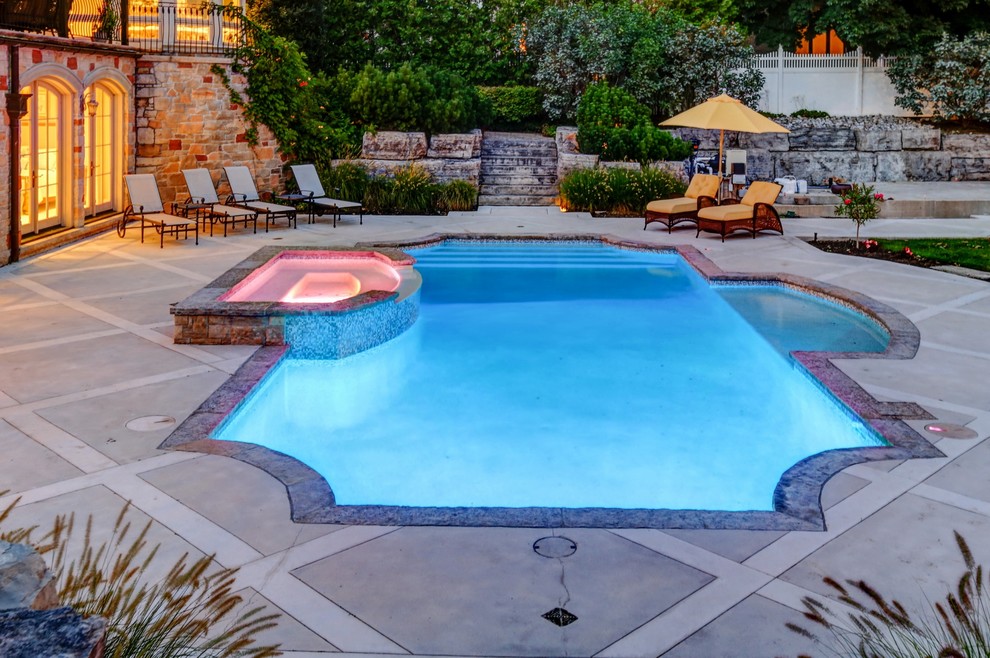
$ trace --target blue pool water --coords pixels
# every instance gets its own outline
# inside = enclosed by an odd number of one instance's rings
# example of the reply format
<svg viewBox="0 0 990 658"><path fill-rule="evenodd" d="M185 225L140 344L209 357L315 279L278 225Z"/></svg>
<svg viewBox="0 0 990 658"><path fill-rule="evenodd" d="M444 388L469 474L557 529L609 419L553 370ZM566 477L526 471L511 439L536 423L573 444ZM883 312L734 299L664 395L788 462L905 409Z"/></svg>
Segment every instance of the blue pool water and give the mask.
<svg viewBox="0 0 990 658"><path fill-rule="evenodd" d="M580 507L769 510L779 476L801 459L824 450L884 444L795 365L786 352L797 349L883 351L886 337L873 323L836 305L771 286L711 288L680 256L621 250L595 244L516 244L451 242L412 252L423 277L420 319L408 332L371 350L336 361L284 359L215 434L217 438L261 444L301 460L326 477L339 504L457 507Z"/></svg>

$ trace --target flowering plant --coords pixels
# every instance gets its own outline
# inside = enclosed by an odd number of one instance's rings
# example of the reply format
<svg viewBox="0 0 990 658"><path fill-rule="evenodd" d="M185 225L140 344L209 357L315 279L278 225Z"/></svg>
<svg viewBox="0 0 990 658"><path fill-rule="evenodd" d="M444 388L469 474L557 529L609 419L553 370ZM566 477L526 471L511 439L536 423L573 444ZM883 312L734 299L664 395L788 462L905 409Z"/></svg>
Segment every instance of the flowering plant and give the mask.
<svg viewBox="0 0 990 658"><path fill-rule="evenodd" d="M879 204L885 200L883 193L877 193L872 185L853 184L851 189L841 195L842 202L835 207L835 214L840 217L848 217L856 223L856 245L858 249L860 245L859 235L861 226L870 220L874 219L879 215L880 209Z"/></svg>
<svg viewBox="0 0 990 658"><path fill-rule="evenodd" d="M875 240L868 239L864 241L863 245L867 251L876 251L879 247L879 243Z"/></svg>

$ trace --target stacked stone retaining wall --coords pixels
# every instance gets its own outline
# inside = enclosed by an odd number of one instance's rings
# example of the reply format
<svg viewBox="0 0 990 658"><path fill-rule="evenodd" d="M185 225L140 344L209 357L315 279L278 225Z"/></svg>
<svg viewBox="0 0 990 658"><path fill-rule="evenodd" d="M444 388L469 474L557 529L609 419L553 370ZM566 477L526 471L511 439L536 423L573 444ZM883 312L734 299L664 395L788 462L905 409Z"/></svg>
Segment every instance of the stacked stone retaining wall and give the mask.
<svg viewBox="0 0 990 658"><path fill-rule="evenodd" d="M890 117L834 117L826 119L785 118L776 120L791 130L790 134L768 134L726 133L726 148L739 148L747 151L748 176L758 179L773 179L788 175L807 180L811 185L827 184L829 178L857 182L953 181L990 180L990 134L949 134L932 125L913 120ZM718 151L718 131L681 128L674 131L679 137L700 139L702 151Z"/></svg>
<svg viewBox="0 0 990 658"><path fill-rule="evenodd" d="M436 181L465 180L477 186L480 178L482 133L477 129L465 134L438 134L427 137L426 133L415 132L382 131L375 133L364 133L361 157L346 161L360 165L371 175L391 175L403 168L415 165L423 168L431 174ZM333 163L338 164L345 161L338 160Z"/></svg>

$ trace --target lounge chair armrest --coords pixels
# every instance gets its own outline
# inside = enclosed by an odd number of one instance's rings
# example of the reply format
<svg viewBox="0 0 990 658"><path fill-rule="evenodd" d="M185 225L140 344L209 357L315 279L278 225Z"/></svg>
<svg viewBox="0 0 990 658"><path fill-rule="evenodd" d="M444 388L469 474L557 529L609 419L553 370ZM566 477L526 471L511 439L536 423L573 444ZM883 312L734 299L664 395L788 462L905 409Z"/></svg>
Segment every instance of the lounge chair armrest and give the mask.
<svg viewBox="0 0 990 658"><path fill-rule="evenodd" d="M711 207L719 205L718 201L715 197L701 195L697 199L697 206L699 210L707 207Z"/></svg>
<svg viewBox="0 0 990 658"><path fill-rule="evenodd" d="M759 216L772 217L779 221L779 214L775 207L771 204L759 202L754 205L754 213Z"/></svg>
<svg viewBox="0 0 990 658"><path fill-rule="evenodd" d="M233 202L235 203L239 201L243 202L247 200L247 195L242 193L238 193L232 192L228 198L228 202Z"/></svg>
<svg viewBox="0 0 990 658"><path fill-rule="evenodd" d="M298 193L309 198L313 198L315 195L313 191L305 190L300 189Z"/></svg>

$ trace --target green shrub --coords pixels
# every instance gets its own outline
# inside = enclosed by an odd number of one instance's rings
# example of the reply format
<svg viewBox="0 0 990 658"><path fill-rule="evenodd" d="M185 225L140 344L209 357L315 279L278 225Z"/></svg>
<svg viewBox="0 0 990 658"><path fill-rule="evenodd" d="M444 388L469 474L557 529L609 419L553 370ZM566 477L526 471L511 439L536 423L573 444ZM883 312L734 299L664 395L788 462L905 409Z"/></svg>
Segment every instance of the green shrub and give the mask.
<svg viewBox="0 0 990 658"><path fill-rule="evenodd" d="M435 185L429 172L421 166L415 165L410 165L397 170L394 174L389 199L391 207L390 212L396 214L429 214L433 209L433 200L435 192Z"/></svg>
<svg viewBox="0 0 990 658"><path fill-rule="evenodd" d="M479 87L478 91L481 98L488 106L490 116L489 120L492 126L500 128L526 128L543 123L546 117L542 104L542 93L539 88L530 86L499 86L495 87Z"/></svg>
<svg viewBox="0 0 990 658"><path fill-rule="evenodd" d="M577 111L578 143L581 152L599 155L605 161L636 161L644 164L652 161L672 159L684 159L691 154L691 145L652 125L649 109L637 101L630 93L602 82L589 85L582 97Z"/></svg>
<svg viewBox="0 0 990 658"><path fill-rule="evenodd" d="M477 207L478 195L478 188L466 180L453 180L438 185L435 203L436 209L442 212L457 211L468 211L473 210Z"/></svg>
<svg viewBox="0 0 990 658"><path fill-rule="evenodd" d="M633 208L638 214L644 212L647 204L653 200L683 196L687 186L678 178L668 170L651 167L644 167L634 181L634 185L636 204Z"/></svg>
<svg viewBox="0 0 990 658"><path fill-rule="evenodd" d="M369 176L363 167L355 163L349 162L343 162L320 171L320 177L328 194L335 198L351 201L360 201L364 198Z"/></svg>
<svg viewBox="0 0 990 658"><path fill-rule="evenodd" d="M476 127L483 108L477 89L455 74L430 68L415 68L407 63L392 71L385 72L369 64L359 73L354 76L352 90L349 97L349 109L354 120L368 130L424 131L429 133L460 132Z"/></svg>
<svg viewBox="0 0 990 658"><path fill-rule="evenodd" d="M831 115L825 111L805 109L800 109L790 114L791 117L806 118L827 118Z"/></svg>
<svg viewBox="0 0 990 658"><path fill-rule="evenodd" d="M593 212L597 210L608 209L611 201L611 190L609 186L609 175L606 169L598 168L594 169L579 169L567 174L559 183L560 203L563 210Z"/></svg>
<svg viewBox="0 0 990 658"><path fill-rule="evenodd" d="M392 178L385 176L376 176L369 179L365 189L364 204L366 212L370 214L389 214L393 212L392 191L394 186L394 182Z"/></svg>
<svg viewBox="0 0 990 658"><path fill-rule="evenodd" d="M649 202L656 199L668 198L682 195L686 187L675 175L665 170L649 167L639 170L614 167L612 168L580 169L570 173L560 181L560 204L565 210L594 212L605 211L620 214L641 214Z"/></svg>

